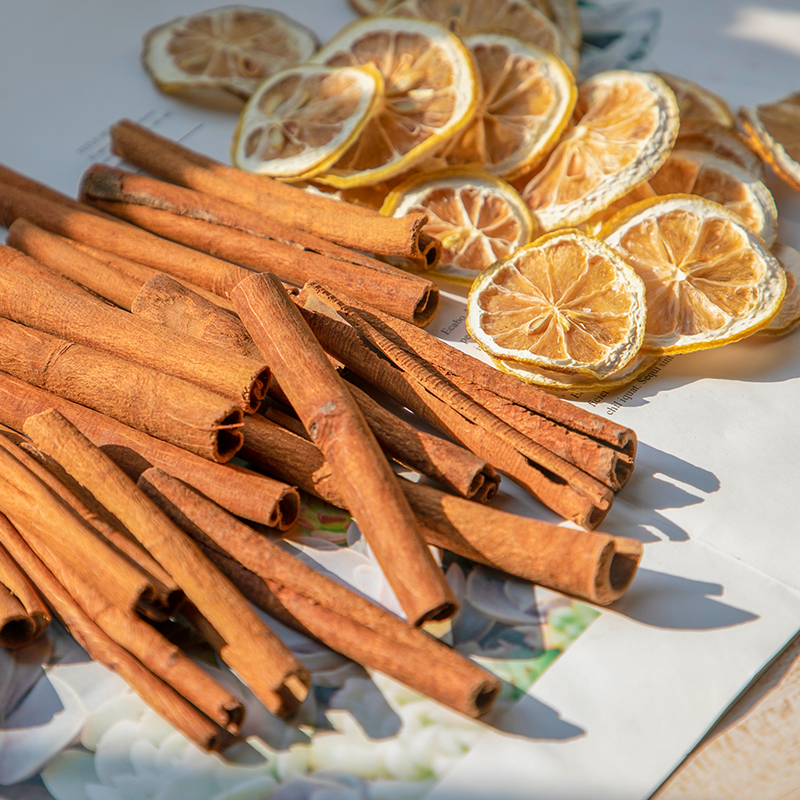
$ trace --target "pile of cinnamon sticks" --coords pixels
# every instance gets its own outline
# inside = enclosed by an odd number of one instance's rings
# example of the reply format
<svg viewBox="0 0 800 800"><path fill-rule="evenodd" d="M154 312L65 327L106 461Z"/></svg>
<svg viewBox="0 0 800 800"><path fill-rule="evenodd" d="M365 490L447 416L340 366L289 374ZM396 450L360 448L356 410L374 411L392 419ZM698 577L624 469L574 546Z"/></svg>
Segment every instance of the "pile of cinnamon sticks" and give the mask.
<svg viewBox="0 0 800 800"><path fill-rule="evenodd" d="M594 532L632 471L637 439L632 432L504 375L422 331L439 301L434 283L362 254L414 258L423 270L438 259L439 244L422 233L423 215L397 220L226 167L123 121L111 129L114 150L155 179L97 166L85 175L79 202L0 167L0 223L9 228L7 246L0 246L0 541L0 582L9 590L0 603L0 643L24 644L47 626L49 605L92 656L118 670L153 707L203 747L221 749L238 733L242 711L239 701L202 674L149 623L179 615L196 627L272 712L290 715L308 692L308 673L252 612L245 599L368 667L380 670L470 716L486 712L500 688L496 679L416 627L457 613L457 605L428 544L598 603L611 603L629 587L642 552L639 542ZM286 532L299 515L299 488L351 511L405 612L404 622L304 565L239 518ZM550 509L581 527L566 527L507 514L490 508L502 473L519 484ZM352 381L366 381L444 435L429 434L381 405ZM441 488L398 478L390 459L427 477Z"/></svg>

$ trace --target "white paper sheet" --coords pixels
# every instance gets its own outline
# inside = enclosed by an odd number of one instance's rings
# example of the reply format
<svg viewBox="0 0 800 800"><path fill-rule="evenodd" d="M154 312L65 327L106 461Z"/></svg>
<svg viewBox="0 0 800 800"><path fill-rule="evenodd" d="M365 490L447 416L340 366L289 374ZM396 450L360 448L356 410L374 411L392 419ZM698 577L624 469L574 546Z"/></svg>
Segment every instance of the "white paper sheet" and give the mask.
<svg viewBox="0 0 800 800"><path fill-rule="evenodd" d="M800 549L795 508L800 432L795 422L800 393L800 333L779 341L741 343L718 351L674 358L647 381L602 398L583 397L579 401L637 430L641 443L635 474L618 498L603 529L641 539L647 545L640 573L626 598L595 620L532 687L502 724L508 732L489 732L434 789L430 797L466 800L485 797L545 800L642 800L650 795L761 668L779 651L800 626ZM120 117L131 117L214 157L226 161L235 114L205 108L157 93L138 63L141 34L156 23L205 7L200 0L139 0L135 2L32 0L3 6L0 41L0 162L74 196L83 170L93 161L109 159L104 130ZM774 99L800 88L800 13L794 0L761 4L688 0L644 0L635 7L662 11L662 25L643 67L674 72L699 81L737 105ZM274 0L271 4L315 29L323 40L355 16L344 0ZM775 180L770 180L781 212L780 240L800 248L800 199ZM452 326L464 307L457 291L445 302L431 329L456 342L466 336L463 326ZM502 501L506 508L542 518L553 518L511 487Z"/></svg>

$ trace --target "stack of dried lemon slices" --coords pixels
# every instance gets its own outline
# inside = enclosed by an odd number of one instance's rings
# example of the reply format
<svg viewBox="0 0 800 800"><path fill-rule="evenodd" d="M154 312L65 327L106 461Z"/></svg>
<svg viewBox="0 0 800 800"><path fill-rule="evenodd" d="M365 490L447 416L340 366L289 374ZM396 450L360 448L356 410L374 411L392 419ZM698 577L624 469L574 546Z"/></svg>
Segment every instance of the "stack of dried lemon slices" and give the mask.
<svg viewBox="0 0 800 800"><path fill-rule="evenodd" d="M784 334L800 320L797 252L776 242L777 210L763 179L763 160L795 188L800 188L800 94L739 113L743 136L725 100L683 77L620 70L601 73L576 86L580 24L576 0L349 0L362 16L318 49L300 25L273 13L229 6L163 25L148 36L144 60L159 86L171 91L212 85L249 96L233 138L232 161L243 169L298 183L398 216L420 208L429 215L427 231L443 241L443 257L433 274L471 287L466 321L471 335L501 368L525 380L555 389L584 391L627 384L660 356L719 346L760 331ZM281 45L268 57L258 51L276 30L283 30Z"/></svg>

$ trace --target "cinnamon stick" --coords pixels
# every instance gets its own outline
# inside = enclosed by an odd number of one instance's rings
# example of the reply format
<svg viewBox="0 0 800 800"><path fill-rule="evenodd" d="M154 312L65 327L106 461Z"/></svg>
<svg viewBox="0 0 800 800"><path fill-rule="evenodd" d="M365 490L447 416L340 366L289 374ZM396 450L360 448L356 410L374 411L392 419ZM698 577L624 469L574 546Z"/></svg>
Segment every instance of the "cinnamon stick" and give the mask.
<svg viewBox="0 0 800 800"><path fill-rule="evenodd" d="M0 369L22 380L105 414L131 426L203 457L222 463L233 457L244 441L240 431L244 413L233 402L196 385L116 357L107 353L60 339L0 317Z"/></svg>
<svg viewBox="0 0 800 800"><path fill-rule="evenodd" d="M258 176L227 166L191 151L129 120L122 120L110 129L112 151L128 162L164 180L232 202L343 246L383 255L407 257L432 267L440 253L435 242L426 237L420 242L421 229L427 220L424 214L414 214L392 220L368 209L315 195L264 176Z"/></svg>
<svg viewBox="0 0 800 800"><path fill-rule="evenodd" d="M268 611L294 627L299 627L337 651L369 668L376 669L462 713L475 717L487 712L499 691L499 681L461 655L422 631L411 628L398 619L343 585L323 576L173 478L158 470L149 470L139 480L152 496L158 493L173 505L171 512L191 534L212 547L207 551L231 574L247 581L238 565L250 572L250 587L261 583L260 598Z"/></svg>
<svg viewBox="0 0 800 800"><path fill-rule="evenodd" d="M174 690L157 677L126 650L115 643L94 624L43 564L6 517L0 514L0 541L35 584L75 639L93 659L120 675L149 706L190 740L206 750L223 750L233 742L231 735L207 718Z"/></svg>
<svg viewBox="0 0 800 800"><path fill-rule="evenodd" d="M455 611L455 600L439 569L418 534L412 514L396 483L396 479L356 404L276 277L266 273L242 282L231 295L240 317L258 346L272 366L275 376L310 435L330 463L342 492L347 498L348 506L376 556L411 623L417 625L429 619L446 618Z"/></svg>
<svg viewBox="0 0 800 800"><path fill-rule="evenodd" d="M351 251L325 242L241 208L171 184L117 170L97 164L84 175L80 194L84 201L162 237L259 272L268 271L278 275L283 280L299 285L314 277L322 278L329 285L395 315L420 325L428 324L438 306L438 289L431 281Z"/></svg>
<svg viewBox="0 0 800 800"><path fill-rule="evenodd" d="M135 483L109 458L57 411L51 410L28 418L23 429L37 447L52 457L125 525L173 577L189 599L205 616L227 643L221 654L228 665L236 671L271 712L284 717L291 714L306 697L310 680L308 672L261 621L237 590L216 569L193 543L137 488Z"/></svg>
<svg viewBox="0 0 800 800"><path fill-rule="evenodd" d="M553 589L603 605L618 599L628 588L635 574L642 552L642 545L634 540L593 531L577 530L499 511L427 486L400 479L399 483L414 512L424 538L427 543ZM251 461L270 473L295 483L304 490L342 508L347 507L331 469L318 448L302 434L267 420L269 436L264 435L264 445L252 454Z"/></svg>
<svg viewBox="0 0 800 800"><path fill-rule="evenodd" d="M34 536L29 535L23 528L20 533L37 556L93 623L97 625L108 637L133 655L158 677L173 688L209 718L233 734L237 734L244 716L244 708L241 702L152 627L135 616L124 611L108 600L101 589L86 581Z"/></svg>
<svg viewBox="0 0 800 800"><path fill-rule="evenodd" d="M0 544L0 647L8 649L20 649L32 643L42 634L49 624L51 618L48 610L35 588L4 548Z"/></svg>
<svg viewBox="0 0 800 800"><path fill-rule="evenodd" d="M378 386L427 421L439 428L522 486L551 510L583 527L594 528L600 523L611 507L614 495L609 488L517 431L482 407L444 378L428 363L397 346L378 330L342 305L342 312L359 327L358 333L348 326L317 314L305 313L306 319L313 318L312 328L328 352L366 380ZM391 357L382 357L361 338L362 333L370 337L369 341L390 352ZM339 304L322 286L314 289Z"/></svg>
<svg viewBox="0 0 800 800"><path fill-rule="evenodd" d="M116 550L59 498L14 456L14 444L0 436L0 510L15 524L29 528L82 576L91 582L103 584L111 600L131 612L142 602L151 606L156 598L156 591L147 574L125 556Z"/></svg>
<svg viewBox="0 0 800 800"><path fill-rule="evenodd" d="M37 449L26 439L16 443L18 449L12 451L15 457L82 518L98 533L146 573L156 592L154 604L138 608L150 618L162 620L172 615L183 602L183 593L171 577L161 566L116 520L112 522L106 519L107 513L94 499L80 487L51 459Z"/></svg>
<svg viewBox="0 0 800 800"><path fill-rule="evenodd" d="M5 267L21 256L11 248L0 246L0 315L17 322L76 343L91 347L191 382L233 400L247 411L253 412L265 396L269 373L263 363L238 357L192 338L171 333L168 337L161 327L104 304L59 292L51 287L16 273Z"/></svg>
<svg viewBox="0 0 800 800"><path fill-rule="evenodd" d="M122 424L106 416L83 407L0 372L0 423L20 432L27 417L50 408L56 408L91 439L97 447L101 447L131 474L136 477L149 466L157 466L186 481L232 513L247 519L284 530L292 526L299 515L299 496L296 489L281 482L231 464L222 465L202 458Z"/></svg>

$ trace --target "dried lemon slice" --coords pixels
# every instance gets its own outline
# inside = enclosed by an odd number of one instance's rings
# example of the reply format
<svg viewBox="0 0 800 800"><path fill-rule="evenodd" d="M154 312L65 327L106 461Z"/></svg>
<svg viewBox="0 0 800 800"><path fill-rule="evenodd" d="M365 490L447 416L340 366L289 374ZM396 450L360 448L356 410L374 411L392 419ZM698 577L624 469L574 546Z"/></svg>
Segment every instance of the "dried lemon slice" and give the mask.
<svg viewBox="0 0 800 800"><path fill-rule="evenodd" d="M735 124L733 113L727 103L723 98L689 79L663 72L656 72L672 90L677 100L680 112L681 124L688 121L711 121L726 127L733 128Z"/></svg>
<svg viewBox="0 0 800 800"><path fill-rule="evenodd" d="M387 0L381 10L381 14L423 18L437 21L462 38L476 32L488 31L500 34L510 35L545 48L559 55L572 71L577 74L579 57L576 49L561 34L546 12L527 0Z"/></svg>
<svg viewBox="0 0 800 800"><path fill-rule="evenodd" d="M144 38L142 57L143 64L159 88L166 92L181 92L199 90L225 90L247 98L263 80L285 67L307 60L318 47L318 40L313 32L280 12L242 6L225 6L174 19L149 31Z"/></svg>
<svg viewBox="0 0 800 800"><path fill-rule="evenodd" d="M559 372L541 369L518 363L493 359L493 363L501 370L524 382L542 387L552 391L563 392L595 392L618 388L629 384L648 371L660 360L659 356L647 355L639 353L623 368L610 374L601 380L585 375L569 375Z"/></svg>
<svg viewBox="0 0 800 800"><path fill-rule="evenodd" d="M241 114L233 139L232 160L237 167L278 178L304 179L324 170L336 161L358 137L382 98L383 80L379 71L370 65L362 67L330 67L314 64L303 64L283 70L262 83L247 103Z"/></svg>
<svg viewBox="0 0 800 800"><path fill-rule="evenodd" d="M482 98L472 122L456 137L452 138L439 155L450 165L480 165L489 172L511 180L535 167L552 150L569 121L577 96L574 78L564 63L550 51L508 36L489 33L479 33L467 37L463 40L475 58L482 87Z"/></svg>
<svg viewBox="0 0 800 800"><path fill-rule="evenodd" d="M800 91L775 103L740 109L739 116L744 131L752 147L786 183L796 190L800 192Z"/></svg>
<svg viewBox="0 0 800 800"><path fill-rule="evenodd" d="M738 215L751 230L762 238L769 247L774 242L777 232L777 209L773 198L767 187L750 173L733 162L707 152L675 149L670 155L662 167L651 179L611 205L587 222L587 230L595 231L600 220L608 220L621 209L648 197L660 195L689 194L700 196L719 204Z"/></svg>
<svg viewBox="0 0 800 800"><path fill-rule="evenodd" d="M682 121L678 136L674 146L674 150L697 150L711 153L734 162L763 182L765 175L763 163L760 158L734 129L708 121Z"/></svg>
<svg viewBox="0 0 800 800"><path fill-rule="evenodd" d="M458 282L470 284L480 272L535 237L537 230L531 215L518 193L508 184L496 177L476 171L451 169L428 175L418 175L403 183L390 193L380 213L390 216L401 216L415 210L424 210L429 218L424 230L442 241L442 256L433 274Z"/></svg>
<svg viewBox="0 0 800 800"><path fill-rule="evenodd" d="M758 334L767 334L771 336L782 336L794 330L800 323L800 252L789 246L777 242L772 249L772 253L786 272L787 286L785 297L778 312L769 324L759 330Z"/></svg>
<svg viewBox="0 0 800 800"><path fill-rule="evenodd" d="M471 56L461 41L439 24L427 20L402 18L366 17L347 26L314 55L313 62L337 66L375 65L382 74L385 86L382 102L356 141L330 169L316 179L342 189L376 183L403 173L423 159L467 124L475 112L479 92L476 73Z"/></svg>
<svg viewBox="0 0 800 800"><path fill-rule="evenodd" d="M544 369L602 378L622 368L637 354L644 336L646 317L644 285L633 270L604 243L575 230L564 230L544 235L482 273L475 281L468 297L466 325L470 334L491 357Z"/></svg>
<svg viewBox="0 0 800 800"><path fill-rule="evenodd" d="M693 195L674 195L645 200L625 209L611 219L603 231L603 237L641 276L647 288L647 333L642 347L643 353L674 354L715 347L742 339L767 324L778 311L786 288L785 272L760 239L746 227L738 216L715 203Z"/></svg>
<svg viewBox="0 0 800 800"><path fill-rule="evenodd" d="M540 225L547 230L580 224L651 177L658 170L669 155L678 132L679 122L677 104L671 91L661 79L651 74L617 70L596 75L580 85L575 114L576 124L554 149L543 168L532 178L523 191L523 196Z"/></svg>

